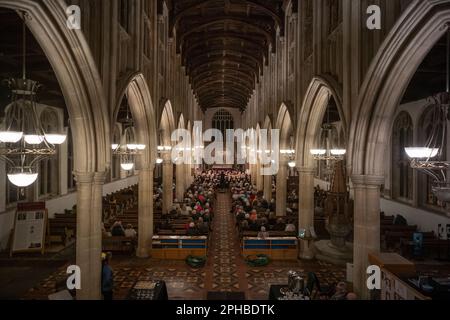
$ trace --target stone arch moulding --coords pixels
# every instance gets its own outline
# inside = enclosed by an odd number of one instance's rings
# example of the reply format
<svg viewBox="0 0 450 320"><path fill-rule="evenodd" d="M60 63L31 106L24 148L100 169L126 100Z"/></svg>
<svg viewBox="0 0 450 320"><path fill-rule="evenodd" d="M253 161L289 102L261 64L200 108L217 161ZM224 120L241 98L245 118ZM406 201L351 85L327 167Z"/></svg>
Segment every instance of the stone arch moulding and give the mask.
<svg viewBox="0 0 450 320"><path fill-rule="evenodd" d="M446 32L450 17L450 4L447 0L423 1L415 0L406 10L388 35L374 59L364 80L358 100L358 104L352 119L352 126L350 132L349 154L352 156L350 166L353 175L365 175L383 178L385 171L385 161L384 156L390 137L390 131L397 107L401 101L405 91L418 67L431 49Z"/></svg>
<svg viewBox="0 0 450 320"><path fill-rule="evenodd" d="M310 151L315 145L317 133L321 125L327 108L328 100L331 95L335 100L340 117L343 124L344 132L347 132L347 123L343 107L341 89L339 85L334 80L323 77L315 77L310 84L305 96L302 107L298 116L296 137L297 145L296 149L297 153L297 167L313 168L313 160Z"/></svg>
<svg viewBox="0 0 450 320"><path fill-rule="evenodd" d="M157 141L157 132L155 120L155 112L149 88L148 87L146 79L142 73L135 73L129 77L122 87L118 92L118 98L114 113L114 122L117 117L122 99L125 94L127 94L130 108L135 124L136 135L138 142L146 145L147 146L141 157L141 168L148 168L155 164L156 159Z"/></svg>
<svg viewBox="0 0 450 320"><path fill-rule="evenodd" d="M75 158L74 167L74 172L105 172L109 166L111 153L110 142L110 127L105 99L100 77L88 44L81 30L69 30L66 25L67 17L65 11L67 6L64 1L38 1L16 0L0 0L0 6L20 12L25 12L25 22L46 55L54 71L60 85L67 107L70 119Z"/></svg>
<svg viewBox="0 0 450 320"><path fill-rule="evenodd" d="M171 135L173 131L177 128L174 117L173 110L171 102L168 99L163 102L161 117L159 125L159 131L161 135L161 137L163 141L159 141L159 143L169 146L170 145L172 145L171 140Z"/></svg>
<svg viewBox="0 0 450 320"><path fill-rule="evenodd" d="M289 137L290 139L290 134L292 134L293 128L292 118L288 107L285 103L282 103L279 110L276 123L275 128L280 130L280 149L286 149L290 148L290 144Z"/></svg>

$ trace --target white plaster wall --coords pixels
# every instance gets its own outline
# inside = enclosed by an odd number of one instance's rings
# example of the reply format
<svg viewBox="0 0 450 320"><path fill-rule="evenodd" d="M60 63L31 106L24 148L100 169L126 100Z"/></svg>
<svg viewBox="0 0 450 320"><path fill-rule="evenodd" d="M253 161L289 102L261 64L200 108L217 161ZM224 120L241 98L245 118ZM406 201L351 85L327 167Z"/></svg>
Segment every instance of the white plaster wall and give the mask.
<svg viewBox="0 0 450 320"><path fill-rule="evenodd" d="M420 231L434 231L437 236L438 232L438 224L444 224L442 225L450 224L450 218L443 215L417 208L412 207L398 202L382 198L380 200L380 205L381 211L384 211L386 215L394 215L399 214L405 217L410 225L417 225Z"/></svg>
<svg viewBox="0 0 450 320"><path fill-rule="evenodd" d="M63 213L65 209L71 209L76 202L78 193L74 192L46 201L46 206L48 210L50 218L54 217L54 213ZM2 252L6 248L11 230L13 229L14 223L14 219L15 207L0 214L0 249ZM103 190L103 195L106 195L133 185L136 185L138 182L138 176L132 176L125 179L115 181L104 185Z"/></svg>

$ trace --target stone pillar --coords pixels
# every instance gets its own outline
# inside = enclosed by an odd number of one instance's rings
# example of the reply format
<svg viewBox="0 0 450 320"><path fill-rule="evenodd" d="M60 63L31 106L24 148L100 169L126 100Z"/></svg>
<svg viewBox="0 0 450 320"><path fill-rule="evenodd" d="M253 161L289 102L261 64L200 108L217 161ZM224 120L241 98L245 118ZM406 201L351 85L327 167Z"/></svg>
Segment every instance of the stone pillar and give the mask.
<svg viewBox="0 0 450 320"><path fill-rule="evenodd" d="M299 176L299 207L298 211L299 215L299 229L304 229L308 230L314 226L314 169L305 167L300 167L302 168L298 168ZM300 240L300 252L299 257L302 259L313 259L314 255L311 249L312 247L312 241Z"/></svg>
<svg viewBox="0 0 450 320"><path fill-rule="evenodd" d="M261 164L259 160L258 161L256 165L256 183L257 191L263 191L264 187L264 177L261 173Z"/></svg>
<svg viewBox="0 0 450 320"><path fill-rule="evenodd" d="M103 188L106 177L105 171L100 173L95 173L93 180L91 212L90 213L91 224L90 237L90 281L95 285L91 290L91 299L96 300L101 300L101 274L102 268L101 264L102 242L102 232L101 228L102 216L102 208Z"/></svg>
<svg viewBox="0 0 450 320"><path fill-rule="evenodd" d="M6 165L4 161L0 161L0 212L4 212L6 210L7 194L7 182L8 184L7 178Z"/></svg>
<svg viewBox="0 0 450 320"><path fill-rule="evenodd" d="M264 187L264 196L266 200L270 202L272 198L272 175L265 175L264 177L263 175Z"/></svg>
<svg viewBox="0 0 450 320"><path fill-rule="evenodd" d="M366 272L368 265L368 257L369 253L376 253L380 252L380 190L381 186L384 182L384 177L380 176L354 175L351 179L353 184L354 194L354 233L353 272L353 286L355 291L361 299L369 299L370 293L366 285L368 276Z"/></svg>
<svg viewBox="0 0 450 320"><path fill-rule="evenodd" d="M182 201L184 197L185 186L186 182L185 175L185 165L183 164L177 164L176 167L176 198L178 201Z"/></svg>
<svg viewBox="0 0 450 320"><path fill-rule="evenodd" d="M250 169L251 181L252 185L256 185L256 164L250 164Z"/></svg>
<svg viewBox="0 0 450 320"><path fill-rule="evenodd" d="M96 277L91 270L91 226L92 222L91 217L91 212L94 196L93 198L94 186L93 188L94 173L86 173L76 172L77 198L77 227L76 250L76 264L81 268L81 290L78 290L76 294L78 300L89 300L98 292L100 292L100 283L95 282ZM99 257L100 262L101 257Z"/></svg>
<svg viewBox="0 0 450 320"><path fill-rule="evenodd" d="M286 161L280 161L279 168L276 179L276 216L286 216L287 193L287 165Z"/></svg>
<svg viewBox="0 0 450 320"><path fill-rule="evenodd" d="M140 258L148 258L151 252L152 245L153 229L153 168L148 168L144 169L141 169L139 174L138 217L138 241L137 256Z"/></svg>
<svg viewBox="0 0 450 320"><path fill-rule="evenodd" d="M166 155L163 159L163 174L162 178L163 188L163 205L162 210L163 214L167 214L171 210L173 203L173 164L170 158L170 155Z"/></svg>

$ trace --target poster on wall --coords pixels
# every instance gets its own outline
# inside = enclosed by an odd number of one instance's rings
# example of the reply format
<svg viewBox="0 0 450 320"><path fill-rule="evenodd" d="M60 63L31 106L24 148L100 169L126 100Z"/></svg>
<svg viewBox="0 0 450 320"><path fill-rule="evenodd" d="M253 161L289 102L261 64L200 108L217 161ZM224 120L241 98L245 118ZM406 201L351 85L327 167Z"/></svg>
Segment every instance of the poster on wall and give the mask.
<svg viewBox="0 0 450 320"><path fill-rule="evenodd" d="M36 203L22 203L18 204L14 222L13 239L10 253L11 255L16 252L33 252L40 251L43 255L45 246L45 239L47 219L47 211L45 207L45 202L38 202Z"/></svg>

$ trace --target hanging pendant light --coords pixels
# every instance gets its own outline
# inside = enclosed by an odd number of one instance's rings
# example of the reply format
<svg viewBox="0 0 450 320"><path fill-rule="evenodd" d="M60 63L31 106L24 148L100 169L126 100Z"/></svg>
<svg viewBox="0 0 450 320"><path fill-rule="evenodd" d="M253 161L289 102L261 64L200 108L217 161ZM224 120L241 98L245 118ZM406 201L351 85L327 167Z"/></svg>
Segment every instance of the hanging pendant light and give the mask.
<svg viewBox="0 0 450 320"><path fill-rule="evenodd" d="M331 106L328 104L327 111L327 122L322 125L319 144L319 148L314 148L310 150L310 154L314 157L315 160L334 161L339 161L343 159L346 154L346 149L335 146L333 142L333 137L337 135L335 127L331 124L330 117L330 110ZM331 99L330 93L328 93L328 103Z"/></svg>
<svg viewBox="0 0 450 320"><path fill-rule="evenodd" d="M450 161L446 160L439 160L446 158L445 151L448 127L450 100L450 30L447 30L446 79L446 91L435 95L427 99L428 103L428 107L432 107L432 126L430 134L424 146L405 148L405 152L411 160L411 167L414 169L424 173L433 179L432 191L438 200L444 202L450 202L450 182L448 179L448 173L450 169Z"/></svg>
<svg viewBox="0 0 450 320"><path fill-rule="evenodd" d="M36 110L36 95L41 86L38 82L26 78L26 26L24 21L21 29L23 33L22 44L22 78L13 78L5 81L11 91L11 104L6 107L4 120L0 127L0 159L6 162L9 166L8 179L12 184L20 188L27 187L34 183L38 177L36 167L39 162L56 154L56 150L55 145L63 143L66 139L66 136L62 134L47 134L44 130Z"/></svg>
<svg viewBox="0 0 450 320"><path fill-rule="evenodd" d="M134 122L130 114L131 113L129 108L127 95L125 97L127 104L127 111L126 118L122 120L124 128L123 136L122 141L124 141L124 145L115 141L111 146L114 155L120 156L120 165L123 171L130 171L134 169L135 165L135 157L141 153L142 151L146 149L146 145L142 144L136 143L133 132L134 128Z"/></svg>

